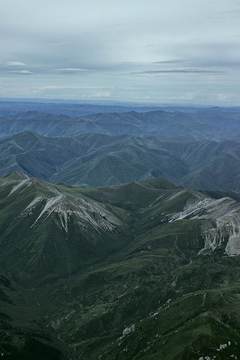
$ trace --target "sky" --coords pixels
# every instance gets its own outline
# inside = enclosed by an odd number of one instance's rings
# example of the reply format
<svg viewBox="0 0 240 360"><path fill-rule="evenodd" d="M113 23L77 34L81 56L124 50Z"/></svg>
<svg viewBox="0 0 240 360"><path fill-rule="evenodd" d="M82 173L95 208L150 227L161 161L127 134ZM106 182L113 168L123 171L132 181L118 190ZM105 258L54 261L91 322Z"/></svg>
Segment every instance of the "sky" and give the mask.
<svg viewBox="0 0 240 360"><path fill-rule="evenodd" d="M68 99L90 101L108 101L154 103L183 103L229 105L240 105L240 0L95 0L0 0L0 97L27 98Z"/></svg>

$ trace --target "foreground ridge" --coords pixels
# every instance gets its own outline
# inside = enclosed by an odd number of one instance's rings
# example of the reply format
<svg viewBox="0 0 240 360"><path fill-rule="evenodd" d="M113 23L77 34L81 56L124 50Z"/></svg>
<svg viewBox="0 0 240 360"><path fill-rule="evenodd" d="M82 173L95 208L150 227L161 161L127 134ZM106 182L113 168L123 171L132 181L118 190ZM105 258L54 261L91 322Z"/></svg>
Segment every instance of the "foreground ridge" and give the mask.
<svg viewBox="0 0 240 360"><path fill-rule="evenodd" d="M0 330L5 340L0 342L2 354L9 356L16 351L29 352L29 338L40 339L36 333L47 337L48 347L46 359L51 359L52 347L57 350L56 359L66 357L70 359L169 359L213 359L236 358L240 357L239 318L239 286L240 264L239 259L240 239L239 235L240 203L228 194L216 196L178 187L163 179L157 179L104 188L83 188L52 184L32 178L20 173L14 173L0 179L0 220L1 270L4 275L1 296L2 320ZM17 350L11 345L20 335L23 328L26 337ZM11 318L12 330L6 339L6 326L9 322Z"/></svg>

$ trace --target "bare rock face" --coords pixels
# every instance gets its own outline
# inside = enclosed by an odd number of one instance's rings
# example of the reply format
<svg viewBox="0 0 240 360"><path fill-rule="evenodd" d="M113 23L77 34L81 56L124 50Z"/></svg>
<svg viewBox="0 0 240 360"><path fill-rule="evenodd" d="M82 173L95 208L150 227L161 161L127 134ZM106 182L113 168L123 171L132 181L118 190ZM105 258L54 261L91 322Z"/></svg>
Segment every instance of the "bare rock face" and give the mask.
<svg viewBox="0 0 240 360"><path fill-rule="evenodd" d="M28 271L35 273L42 272L48 273L62 271L66 271L67 267L72 270L103 257L110 251L121 247L121 242L125 240L124 234L125 228L123 211L114 208L91 198L81 189L58 186L42 182L27 176L16 173L0 180L0 195L2 203L2 223L0 220L0 226L2 233L1 242L7 244L5 248L6 253L2 263L12 268L17 264L19 270ZM12 256L16 257L16 263L9 260Z"/></svg>
<svg viewBox="0 0 240 360"><path fill-rule="evenodd" d="M209 250L213 251L220 247L224 247L226 255L232 256L240 254L240 204L236 201L228 197L226 197L219 199L213 199L209 197L205 197L199 193L196 197L187 203L182 211L173 215L170 219L170 221L178 221L186 219L199 220L203 221L202 230L202 235L204 239L204 248L199 252L203 254L205 250Z"/></svg>

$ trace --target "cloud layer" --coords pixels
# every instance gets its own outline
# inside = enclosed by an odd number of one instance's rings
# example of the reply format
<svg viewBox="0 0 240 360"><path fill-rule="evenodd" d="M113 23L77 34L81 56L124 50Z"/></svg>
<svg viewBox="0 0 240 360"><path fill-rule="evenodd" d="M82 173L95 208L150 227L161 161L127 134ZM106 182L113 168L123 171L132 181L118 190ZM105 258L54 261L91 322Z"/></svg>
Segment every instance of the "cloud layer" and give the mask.
<svg viewBox="0 0 240 360"><path fill-rule="evenodd" d="M239 43L240 31L239 20L240 8L238 0L181 0L136 0L116 2L111 0L91 0L87 2L76 0L23 0L10 0L1 6L0 19L0 40L1 44L0 63L0 97L36 97L84 99L106 99L118 101L185 102L227 104L240 104L240 47Z"/></svg>

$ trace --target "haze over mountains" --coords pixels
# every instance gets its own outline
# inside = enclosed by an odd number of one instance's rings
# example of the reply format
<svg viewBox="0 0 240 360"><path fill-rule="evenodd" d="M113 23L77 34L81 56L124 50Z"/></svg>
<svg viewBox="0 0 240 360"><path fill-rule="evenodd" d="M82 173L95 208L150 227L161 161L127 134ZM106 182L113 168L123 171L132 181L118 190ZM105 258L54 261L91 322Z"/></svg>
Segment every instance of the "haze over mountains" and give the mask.
<svg viewBox="0 0 240 360"><path fill-rule="evenodd" d="M18 113L19 104L12 106L12 112L4 103L0 109L1 116L0 123L0 174L5 175L13 171L22 171L31 176L54 182L62 182L72 185L82 185L99 186L120 184L136 180L141 180L153 177L163 177L178 184L202 190L240 191L239 181L240 173L239 169L240 153L239 139L240 133L240 111L236 108L166 108L159 110L140 112L109 112L87 115L83 117L72 117L61 114L62 106L58 108L59 113L51 114L36 112L34 106L32 111ZM88 111L94 111L96 106L87 105ZM51 111L51 104L47 104L47 110ZM54 111L56 112L57 104L52 104Z"/></svg>
<svg viewBox="0 0 240 360"><path fill-rule="evenodd" d="M212 139L216 140L236 138L240 134L239 117L240 110L236 108L198 108L180 109L176 108L151 110L143 112L131 111L117 112L118 108L113 112L105 112L75 117L63 115L60 108L59 113L50 113L35 111L20 112L12 111L3 111L0 106L0 125L1 137L15 134L27 130L43 135L50 136L71 136L86 133L95 133L111 135L129 135L140 136L153 135L167 138L182 137L194 139Z"/></svg>
<svg viewBox="0 0 240 360"><path fill-rule="evenodd" d="M47 104L45 113L43 104L5 105L0 103L0 262L1 266L0 289L0 357L9 360L97 360L191 360L240 359L239 279L240 275L240 141L240 111L236 108L177 108L145 109L110 107L98 114L99 106L86 105L76 117L79 107L73 104L66 110L65 105Z"/></svg>

